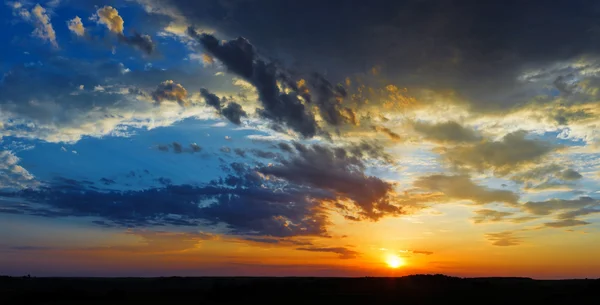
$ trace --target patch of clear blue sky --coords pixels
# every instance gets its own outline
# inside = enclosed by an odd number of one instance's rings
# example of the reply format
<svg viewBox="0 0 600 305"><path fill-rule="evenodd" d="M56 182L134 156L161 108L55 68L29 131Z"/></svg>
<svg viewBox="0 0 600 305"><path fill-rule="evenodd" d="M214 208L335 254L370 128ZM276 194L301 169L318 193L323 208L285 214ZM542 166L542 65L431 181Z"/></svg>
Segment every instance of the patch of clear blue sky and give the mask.
<svg viewBox="0 0 600 305"><path fill-rule="evenodd" d="M187 119L168 127L162 127L149 130L143 129L135 129L135 135L128 137L109 136L101 138L86 137L74 144L53 143L29 141L35 148L19 152L20 164L41 181L50 181L58 177L80 180L88 180L98 183L103 177L117 182L110 188L129 189L140 189L159 185L157 178L168 178L175 184L201 184L224 175L221 165L233 162L246 162L250 159L241 158L233 152L234 147L245 150L268 148L268 144L255 142L245 137L252 134L265 135L265 133L248 129L235 129L231 123L219 128L213 125L221 121L209 120L204 121L193 119ZM187 151L175 153L172 146L173 141L179 143L188 151L191 143L195 143L203 148L200 152L192 153ZM169 152L160 151L157 145L169 145ZM220 150L224 147L228 147L232 150L229 154ZM10 143L11 138L5 138L5 143ZM221 162L219 158L223 159L225 163Z"/></svg>

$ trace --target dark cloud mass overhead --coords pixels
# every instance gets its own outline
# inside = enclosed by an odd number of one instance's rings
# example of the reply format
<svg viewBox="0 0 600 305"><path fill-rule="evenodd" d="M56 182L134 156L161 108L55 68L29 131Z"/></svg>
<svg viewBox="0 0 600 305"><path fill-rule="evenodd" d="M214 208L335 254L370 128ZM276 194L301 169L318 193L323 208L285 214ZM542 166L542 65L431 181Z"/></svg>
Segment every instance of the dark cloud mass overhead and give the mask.
<svg viewBox="0 0 600 305"><path fill-rule="evenodd" d="M596 2L586 0L566 1L479 1L427 0L391 1L347 1L337 0L324 2L313 0L291 3L284 1L211 1L199 3L182 0L156 0L157 3L175 8L196 25L214 28L230 36L244 36L264 50L276 50L288 55L298 63L298 67L308 66L328 71L339 79L346 75L380 64L385 66L384 73L408 86L421 86L425 83L440 88L455 88L479 110L504 108L523 101L527 94L525 85L517 81L517 77L523 70L558 61L567 61L581 55L597 55L600 41L597 32L600 7ZM251 67L247 64L242 72L248 74ZM262 16L259 20L250 16Z"/></svg>

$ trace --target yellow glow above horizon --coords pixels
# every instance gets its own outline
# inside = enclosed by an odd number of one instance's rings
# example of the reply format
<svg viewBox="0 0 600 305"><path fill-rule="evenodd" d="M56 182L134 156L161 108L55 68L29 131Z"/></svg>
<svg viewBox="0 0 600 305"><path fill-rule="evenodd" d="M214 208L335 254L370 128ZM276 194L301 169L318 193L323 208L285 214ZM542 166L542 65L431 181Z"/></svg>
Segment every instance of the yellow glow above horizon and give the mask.
<svg viewBox="0 0 600 305"><path fill-rule="evenodd" d="M404 259L396 255L391 254L387 256L386 260L386 264L387 264L389 268L396 269L405 265L406 263Z"/></svg>

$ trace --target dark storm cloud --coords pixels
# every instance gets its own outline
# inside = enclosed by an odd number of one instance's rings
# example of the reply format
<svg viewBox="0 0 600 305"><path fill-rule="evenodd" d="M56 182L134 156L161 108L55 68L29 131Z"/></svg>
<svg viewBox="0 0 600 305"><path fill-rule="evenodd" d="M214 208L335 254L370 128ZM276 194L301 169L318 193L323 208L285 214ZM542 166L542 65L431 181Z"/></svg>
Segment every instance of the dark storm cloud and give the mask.
<svg viewBox="0 0 600 305"><path fill-rule="evenodd" d="M206 88L201 88L200 91L201 96L205 99L206 104L216 109L216 110L220 112L221 108L221 102L219 97L205 89Z"/></svg>
<svg viewBox="0 0 600 305"><path fill-rule="evenodd" d="M229 102L227 106L226 107L222 109L221 114L231 122L234 124L239 125L241 124L241 118L247 116L247 113L243 110L241 105L235 102Z"/></svg>
<svg viewBox="0 0 600 305"><path fill-rule="evenodd" d="M265 151L257 149L252 149L251 152L254 155L260 158L269 159L275 159L279 157L280 157L280 155L276 153L269 151Z"/></svg>
<svg viewBox="0 0 600 305"><path fill-rule="evenodd" d="M317 252L334 253L339 255L339 258L344 259L352 259L358 257L359 253L353 250L343 247L302 247L295 250L299 250L304 251Z"/></svg>
<svg viewBox="0 0 600 305"><path fill-rule="evenodd" d="M155 52L156 46L152 39L149 35L136 33L133 35L128 37L124 36L119 37L121 41L149 55L153 54Z"/></svg>
<svg viewBox="0 0 600 305"><path fill-rule="evenodd" d="M312 137L317 134L318 127L313 116L306 108L296 93L287 94L280 91L277 85L277 67L272 63L267 63L259 58L254 48L247 40L242 37L222 43L213 36L208 34L199 34L191 27L188 31L189 35L196 39L213 56L224 63L228 70L242 77L256 87L263 109L258 109L258 113L262 117L276 122L285 124L293 130L305 137Z"/></svg>
<svg viewBox="0 0 600 305"><path fill-rule="evenodd" d="M364 157L385 158L380 148L365 143L347 148L339 147L329 147L318 145L306 146L294 142L296 152L287 159L281 160L279 164L258 169L261 173L274 176L281 179L301 185L320 188L336 194L339 198L351 200L359 218L363 218L376 220L386 215L396 215L402 213L401 208L393 203L393 185L376 177L366 175L364 171L366 167L364 161Z"/></svg>
<svg viewBox="0 0 600 305"><path fill-rule="evenodd" d="M219 114L220 114L234 124L239 125L241 124L241 118L247 116L247 113L243 109L241 105L235 102L231 101L228 103L226 107L222 108L222 102L220 98L206 89L201 87L200 91L201 95L205 100L206 104L216 109Z"/></svg>
<svg viewBox="0 0 600 305"><path fill-rule="evenodd" d="M276 145L278 146L277 147L283 151L288 153L293 152L293 147L286 143L280 143Z"/></svg>
<svg viewBox="0 0 600 305"><path fill-rule="evenodd" d="M328 191L290 184L286 185L271 185L250 168L243 165L237 167L236 175L221 179L204 186L174 185L169 181L165 182L163 187L136 191L97 191L86 187L86 183L76 182L35 190L25 190L14 193L2 193L5 198L18 198L24 202L15 206L2 203L1 213L20 213L49 217L77 216L82 217L100 217L108 225L124 227L159 226L163 225L186 226L196 226L202 224L214 224L225 223L232 234L270 236L280 237L302 235L326 235L327 218L320 206L320 200L334 200L335 196Z"/></svg>
<svg viewBox="0 0 600 305"><path fill-rule="evenodd" d="M340 102L348 95L342 84L334 85L321 75L316 73L309 79L312 88L314 88L315 95L312 99L319 109L321 117L330 125L337 126L345 122L349 122L356 126L356 120L355 115L345 115L348 111L353 114L352 110L346 110L340 106Z"/></svg>
<svg viewBox="0 0 600 305"><path fill-rule="evenodd" d="M360 1L331 0L326 2L314 0L292 2L286 1L228 1L212 0L197 2L182 0L156 0L152 2L175 7L196 26L213 28L229 37L244 36L262 50L276 50L287 55L297 68L327 71L334 79L381 64L386 66L383 73L407 86L425 86L457 89L458 93L467 97L477 109L499 109L521 102L527 95L526 85L516 79L523 69L571 59L577 56L598 53L600 42L598 34L600 10L597 2L585 0L562 1L484 1L426 0L390 1L386 0ZM250 64L236 66L239 73L250 74ZM229 51L227 60L236 55ZM262 16L258 22L254 16Z"/></svg>

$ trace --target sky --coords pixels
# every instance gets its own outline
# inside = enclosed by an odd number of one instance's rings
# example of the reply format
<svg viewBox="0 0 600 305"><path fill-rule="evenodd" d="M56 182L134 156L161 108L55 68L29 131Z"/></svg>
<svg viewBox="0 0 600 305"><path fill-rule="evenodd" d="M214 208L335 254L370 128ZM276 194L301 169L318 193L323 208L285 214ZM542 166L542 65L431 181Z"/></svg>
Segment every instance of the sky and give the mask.
<svg viewBox="0 0 600 305"><path fill-rule="evenodd" d="M489 276L524 276L544 279L597 277L600 272L600 59L600 3L593 1L489 1L413 0L400 1L152 0L88 0L4 1L1 6L0 55L0 275L54 276L396 276L428 273L468 277Z"/></svg>

